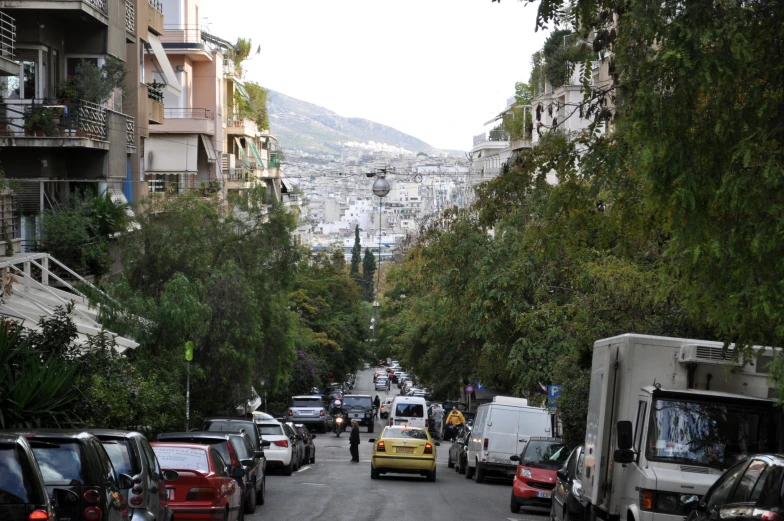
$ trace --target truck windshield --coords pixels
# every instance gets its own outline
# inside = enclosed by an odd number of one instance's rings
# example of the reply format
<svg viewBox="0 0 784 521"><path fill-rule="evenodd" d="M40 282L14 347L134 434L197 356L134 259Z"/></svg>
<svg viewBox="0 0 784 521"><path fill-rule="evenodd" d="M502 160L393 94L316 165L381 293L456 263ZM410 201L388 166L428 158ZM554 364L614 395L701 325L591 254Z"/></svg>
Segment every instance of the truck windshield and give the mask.
<svg viewBox="0 0 784 521"><path fill-rule="evenodd" d="M742 406L710 402L701 402L672 399L656 399L653 404L646 454L648 460L654 460L727 468L749 454L777 451L775 432L777 417L771 408L755 407L751 404Z"/></svg>

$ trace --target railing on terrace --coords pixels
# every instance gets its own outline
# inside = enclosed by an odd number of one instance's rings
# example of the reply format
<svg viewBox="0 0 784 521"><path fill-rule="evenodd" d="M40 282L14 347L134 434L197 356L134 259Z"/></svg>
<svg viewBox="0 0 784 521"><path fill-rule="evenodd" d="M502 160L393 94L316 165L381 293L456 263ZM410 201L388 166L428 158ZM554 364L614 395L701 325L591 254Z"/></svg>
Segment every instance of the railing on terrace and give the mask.
<svg viewBox="0 0 784 521"><path fill-rule="evenodd" d="M0 57L10 60L15 60L15 53L16 31L15 19L0 11Z"/></svg>
<svg viewBox="0 0 784 521"><path fill-rule="evenodd" d="M163 96L164 98L163 89L163 84L154 83L152 84L147 84L148 90L148 98L159 103L163 103Z"/></svg>
<svg viewBox="0 0 784 521"><path fill-rule="evenodd" d="M106 108L96 104L84 101L78 101L62 103L49 99L35 99L29 100L5 99L0 101L0 136L31 136L65 138L85 138L102 141L107 141L107 121Z"/></svg>
<svg viewBox="0 0 784 521"><path fill-rule="evenodd" d="M202 33L200 25L164 24L164 32L160 37L161 42L169 44L184 43L202 43Z"/></svg>
<svg viewBox="0 0 784 521"><path fill-rule="evenodd" d="M500 142L509 140L509 134L503 131L494 130L486 133L478 134L473 137L473 144L476 145L483 142L491 141L495 141Z"/></svg>
<svg viewBox="0 0 784 521"><path fill-rule="evenodd" d="M130 148L136 148L135 141L135 121L133 117L127 115L126 124L126 146Z"/></svg>
<svg viewBox="0 0 784 521"><path fill-rule="evenodd" d="M275 155L271 155L268 163L268 167L271 168L279 168L281 163L281 159L279 156Z"/></svg>
<svg viewBox="0 0 784 521"><path fill-rule="evenodd" d="M148 0L151 7L162 14L163 14L163 4L162 0Z"/></svg>
<svg viewBox="0 0 784 521"><path fill-rule="evenodd" d="M250 118L242 115L238 113L231 113L231 112L227 114L227 125L230 127L243 127L248 125L248 123L256 123Z"/></svg>
<svg viewBox="0 0 784 521"><path fill-rule="evenodd" d="M81 0L84 2L101 11L106 14L108 14L107 0Z"/></svg>
<svg viewBox="0 0 784 521"><path fill-rule="evenodd" d="M214 120L215 116L212 110L200 108L164 108L164 115L166 119L203 119Z"/></svg>
<svg viewBox="0 0 784 521"><path fill-rule="evenodd" d="M125 12L125 26L127 31L131 33L135 33L135 9L134 5L131 0L125 0L126 11Z"/></svg>

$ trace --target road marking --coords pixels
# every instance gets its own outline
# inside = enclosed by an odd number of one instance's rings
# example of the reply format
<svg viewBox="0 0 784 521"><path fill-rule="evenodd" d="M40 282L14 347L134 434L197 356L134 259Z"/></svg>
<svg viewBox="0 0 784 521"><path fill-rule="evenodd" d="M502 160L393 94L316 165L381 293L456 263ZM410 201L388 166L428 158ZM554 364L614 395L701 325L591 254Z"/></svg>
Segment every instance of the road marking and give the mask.
<svg viewBox="0 0 784 521"><path fill-rule="evenodd" d="M311 468L310 466L303 466L305 467L301 467L297 472L302 472Z"/></svg>
<svg viewBox="0 0 784 521"><path fill-rule="evenodd" d="M318 483L314 483L302 482L304 483L300 483L300 485L319 486L323 486L321 487L329 486L326 484Z"/></svg>

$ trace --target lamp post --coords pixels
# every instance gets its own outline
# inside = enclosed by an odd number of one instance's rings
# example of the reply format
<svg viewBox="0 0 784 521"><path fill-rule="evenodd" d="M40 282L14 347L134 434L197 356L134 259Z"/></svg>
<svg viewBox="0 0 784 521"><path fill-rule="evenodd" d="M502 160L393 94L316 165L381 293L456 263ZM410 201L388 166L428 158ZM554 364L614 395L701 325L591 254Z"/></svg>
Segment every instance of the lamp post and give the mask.
<svg viewBox="0 0 784 521"><path fill-rule="evenodd" d="M381 251L381 226L382 200L389 192L391 188L390 184L383 175L379 175L373 184L372 191L379 199L379 226L378 249L377 282L375 290L375 297L373 302L374 318L372 327L373 331L373 339L375 340L376 323L375 319L379 305L378 300L378 294L380 283Z"/></svg>

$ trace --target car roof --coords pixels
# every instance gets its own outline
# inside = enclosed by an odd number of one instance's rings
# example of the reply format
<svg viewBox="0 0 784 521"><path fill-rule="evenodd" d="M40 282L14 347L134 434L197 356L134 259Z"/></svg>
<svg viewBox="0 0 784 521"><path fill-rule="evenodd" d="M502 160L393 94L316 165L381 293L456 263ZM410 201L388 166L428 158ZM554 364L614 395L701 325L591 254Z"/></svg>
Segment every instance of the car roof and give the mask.
<svg viewBox="0 0 784 521"><path fill-rule="evenodd" d="M247 422L253 422L253 418L237 417L209 417L204 420L205 422L212 421L226 421Z"/></svg>
<svg viewBox="0 0 784 521"><path fill-rule="evenodd" d="M314 398L321 399L321 396L319 395L295 395L297 396L292 396L292 400L293 399Z"/></svg>
<svg viewBox="0 0 784 521"><path fill-rule="evenodd" d="M18 442L20 438L24 439L24 437L18 434L4 433L0 433L0 442L5 442L14 443Z"/></svg>
<svg viewBox="0 0 784 521"><path fill-rule="evenodd" d="M347 396L354 397L366 397L371 398L371 395L367 394L357 394L347 393Z"/></svg>
<svg viewBox="0 0 784 521"><path fill-rule="evenodd" d="M262 421L258 421L257 420L256 425L282 425L282 423L276 420L264 420Z"/></svg>
<svg viewBox="0 0 784 521"><path fill-rule="evenodd" d="M129 431L117 429L90 429L86 432L88 432L99 438L109 437L114 438L125 438L144 437L141 433L134 431Z"/></svg>
<svg viewBox="0 0 784 521"><path fill-rule="evenodd" d="M220 431L194 431L192 432L178 432L162 433L158 435L158 440L163 441L167 439L182 438L207 439L220 439L227 440L228 433Z"/></svg>
<svg viewBox="0 0 784 521"><path fill-rule="evenodd" d="M20 430L15 433L28 439L33 438L49 438L72 439L79 439L79 440L93 437L93 435L86 431L74 429L68 430L42 429L30 429L26 430Z"/></svg>
<svg viewBox="0 0 784 521"><path fill-rule="evenodd" d="M199 444L189 443L185 442L169 441L154 441L149 443L153 448L157 446L167 447L172 446L194 449L208 450L210 446Z"/></svg>

